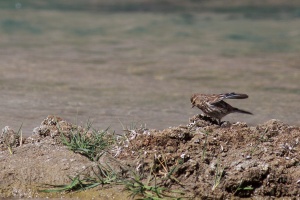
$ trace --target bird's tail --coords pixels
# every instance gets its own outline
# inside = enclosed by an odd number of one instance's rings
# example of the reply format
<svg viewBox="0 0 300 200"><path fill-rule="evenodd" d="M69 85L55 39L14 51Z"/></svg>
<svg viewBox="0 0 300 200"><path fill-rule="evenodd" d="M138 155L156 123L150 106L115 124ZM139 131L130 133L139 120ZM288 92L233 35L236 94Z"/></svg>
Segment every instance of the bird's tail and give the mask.
<svg viewBox="0 0 300 200"><path fill-rule="evenodd" d="M232 92L232 93L219 94L223 97L221 98L228 99L243 99L248 98L248 95L246 94L240 94Z"/></svg>
<svg viewBox="0 0 300 200"><path fill-rule="evenodd" d="M253 115L253 113L243 110L237 108L233 108L233 112L235 112L240 113Z"/></svg>

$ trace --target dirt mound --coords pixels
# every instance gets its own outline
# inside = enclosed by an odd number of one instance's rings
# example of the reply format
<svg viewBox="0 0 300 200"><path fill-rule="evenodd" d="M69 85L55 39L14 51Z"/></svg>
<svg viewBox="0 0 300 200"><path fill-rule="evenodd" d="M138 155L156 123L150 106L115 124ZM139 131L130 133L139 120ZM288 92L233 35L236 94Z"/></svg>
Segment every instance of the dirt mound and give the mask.
<svg viewBox="0 0 300 200"><path fill-rule="evenodd" d="M252 127L240 122L232 124L227 122L219 126L201 115L197 115L190 119L189 124L162 130L150 130L140 127L128 129L123 136L116 137L116 141L104 156L95 163L82 155L74 153L63 146L58 136L62 134L67 135L74 129L83 129L54 116L48 116L39 127L35 128L32 136L21 142L15 142L20 137L12 137L12 132L8 128L4 129L0 139L0 169L0 197L34 197L39 196L37 187L45 183L54 185L65 184L69 182L69 176L75 176L79 174L90 177L97 163L109 163L118 173L122 173L122 177L126 178L130 170L139 175L142 181L155 179L156 184L174 190L181 190L185 197L204 199L210 198L219 199L226 199L234 196L245 197L287 197L300 198L300 159L299 148L300 128L288 125L276 120L271 120L263 124ZM13 138L11 155L7 150L7 143L6 134L8 138ZM108 159L110 155L114 159Z"/></svg>
<svg viewBox="0 0 300 200"><path fill-rule="evenodd" d="M125 163L142 171L152 171L157 177L169 176L172 169L172 178L162 184L166 186L184 190L189 192L193 197L204 198L210 197L223 199L234 195L242 197L260 196L289 197L299 197L300 193L300 163L299 144L300 128L287 125L277 120L271 120L261 125L254 127L249 127L244 123L239 123L232 124L226 123L220 127L203 120L203 117L199 115L192 118L189 125L171 128L160 131L154 130L140 130L129 133L128 147L123 149L118 158L124 161L129 161Z"/></svg>

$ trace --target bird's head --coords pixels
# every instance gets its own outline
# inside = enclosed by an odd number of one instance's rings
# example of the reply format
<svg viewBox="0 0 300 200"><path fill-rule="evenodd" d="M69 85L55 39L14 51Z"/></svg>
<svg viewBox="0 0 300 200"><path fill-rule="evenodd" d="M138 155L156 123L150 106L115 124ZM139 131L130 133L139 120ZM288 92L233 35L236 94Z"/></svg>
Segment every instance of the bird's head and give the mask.
<svg viewBox="0 0 300 200"><path fill-rule="evenodd" d="M197 98L197 95L195 94L193 94L190 99L192 106L191 108L195 107L195 102Z"/></svg>

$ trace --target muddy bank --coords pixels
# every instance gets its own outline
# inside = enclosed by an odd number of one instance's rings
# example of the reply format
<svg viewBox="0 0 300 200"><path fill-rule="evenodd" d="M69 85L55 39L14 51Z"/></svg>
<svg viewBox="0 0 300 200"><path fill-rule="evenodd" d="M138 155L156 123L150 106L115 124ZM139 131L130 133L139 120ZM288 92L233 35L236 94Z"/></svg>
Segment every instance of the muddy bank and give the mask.
<svg viewBox="0 0 300 200"><path fill-rule="evenodd" d="M0 166L0 197L22 197L26 198L37 197L52 197L81 198L87 194L86 198L92 197L102 199L113 197L117 199L124 199L125 194L129 199L130 191L119 193L125 186L121 184L109 184L101 185L91 190L80 192L47 194L38 191L51 186L45 184L55 185L70 184L70 177L96 177L98 164L109 164L122 180L132 180L132 172L138 176L141 182L151 185L155 184L165 188L170 188L169 192L176 190L181 192L169 196L205 199L209 198L218 199L225 199L235 197L274 198L287 197L296 199L300 197L300 158L299 149L300 127L287 125L277 120L270 120L262 124L251 127L241 122L231 124L227 121L221 127L198 115L191 118L189 124L162 130L151 130L138 126L126 128L124 136L118 136L97 162L93 161L77 153L71 151L61 143L61 134L67 135L78 127L59 118L50 115L42 122L40 126L34 129L34 134L21 142L16 142L11 147L13 154L9 154L4 133L1 137ZM21 138L13 138L19 141Z"/></svg>

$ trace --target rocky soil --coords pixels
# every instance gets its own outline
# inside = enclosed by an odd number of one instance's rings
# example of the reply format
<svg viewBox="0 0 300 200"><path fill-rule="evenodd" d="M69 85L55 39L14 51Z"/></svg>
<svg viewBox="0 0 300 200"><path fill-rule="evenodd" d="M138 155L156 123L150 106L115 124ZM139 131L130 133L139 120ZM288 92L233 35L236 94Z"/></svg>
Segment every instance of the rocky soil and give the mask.
<svg viewBox="0 0 300 200"><path fill-rule="evenodd" d="M0 198L15 197L31 198L44 197L87 198L108 199L106 198L124 199L124 195L128 196L127 192L120 193L122 186L114 186L98 187L85 193L44 194L38 191L49 184L54 185L69 184L70 178L79 174L84 177L95 175L94 171L99 162L111 166L126 179L130 176L128 171L133 171L140 176L143 182L155 178L160 186L183 192L179 195L193 199L220 199L239 198L270 199L279 198L300 199L300 127L291 126L280 121L272 119L262 124L253 127L241 122L233 123L225 122L220 126L200 115L191 118L188 124L161 130L150 130L143 127L135 127L127 128L124 135L116 137L116 141L99 161L94 162L79 154L74 153L61 144L60 134L66 135L76 126L54 116L48 116L39 127L35 128L32 136L25 139L14 137L9 127L5 127L0 140L1 144L0 159ZM12 153L11 155L6 144L10 141Z"/></svg>

